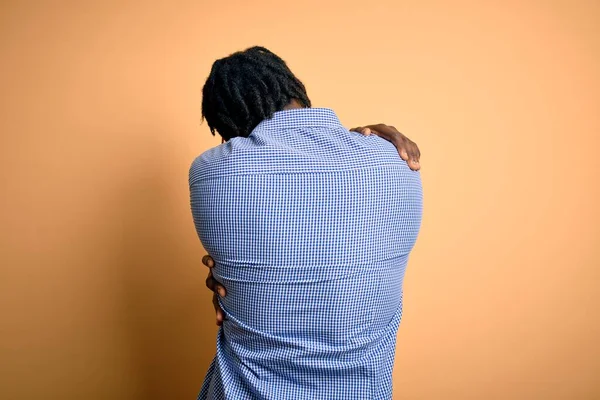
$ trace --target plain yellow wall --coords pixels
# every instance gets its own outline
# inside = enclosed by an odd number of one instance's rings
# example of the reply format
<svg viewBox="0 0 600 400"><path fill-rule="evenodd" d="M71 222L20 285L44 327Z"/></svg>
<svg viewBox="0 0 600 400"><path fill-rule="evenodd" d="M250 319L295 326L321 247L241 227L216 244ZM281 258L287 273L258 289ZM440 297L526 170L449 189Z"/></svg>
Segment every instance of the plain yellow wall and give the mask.
<svg viewBox="0 0 600 400"><path fill-rule="evenodd" d="M214 350L214 316L200 260L204 253L194 231L189 210L187 171L192 158L220 142L200 122L201 88L214 59L258 43L280 54L306 85L315 105L334 108L347 126L384 122L397 126L421 146L426 206L422 231L407 272L405 287L405 317L400 330L394 382L396 399L448 400L475 399L600 399L600 228L600 161L600 1L315 1L288 2L246 1L98 1L2 1L0 8L0 266L0 399L194 399Z"/></svg>

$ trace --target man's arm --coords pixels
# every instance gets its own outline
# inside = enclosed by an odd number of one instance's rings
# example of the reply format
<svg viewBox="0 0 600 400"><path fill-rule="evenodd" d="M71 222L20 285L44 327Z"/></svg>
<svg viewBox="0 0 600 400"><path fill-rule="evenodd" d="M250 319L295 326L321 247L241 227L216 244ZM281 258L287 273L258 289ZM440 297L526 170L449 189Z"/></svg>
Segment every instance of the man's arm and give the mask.
<svg viewBox="0 0 600 400"><path fill-rule="evenodd" d="M376 124L353 128L350 130L366 135L374 134L391 142L396 147L401 158L407 162L409 167L415 171L420 170L420 152L418 146L412 141L405 136L394 127L383 124ZM216 314L216 323L219 327L224 322L225 315L219 304L217 296L226 297L226 290L214 277L211 270L206 280L206 286L214 293L213 298L213 303ZM202 258L202 263L210 269L214 267L215 263L211 256L207 255Z"/></svg>

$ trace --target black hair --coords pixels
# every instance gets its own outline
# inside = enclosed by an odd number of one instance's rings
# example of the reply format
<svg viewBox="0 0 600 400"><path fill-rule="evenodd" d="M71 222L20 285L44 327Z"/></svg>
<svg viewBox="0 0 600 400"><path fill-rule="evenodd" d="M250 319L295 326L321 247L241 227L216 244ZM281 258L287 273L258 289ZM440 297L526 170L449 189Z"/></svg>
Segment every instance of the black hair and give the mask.
<svg viewBox="0 0 600 400"><path fill-rule="evenodd" d="M214 62L209 76L203 88L202 111L202 119L206 120L213 135L217 132L226 140L239 136L248 137L252 131L261 121L271 118L275 112L280 111L294 99L303 107L310 107L311 103L307 95L305 87L299 79L295 77L288 67L285 61L264 47L255 46L243 51L238 52Z"/></svg>

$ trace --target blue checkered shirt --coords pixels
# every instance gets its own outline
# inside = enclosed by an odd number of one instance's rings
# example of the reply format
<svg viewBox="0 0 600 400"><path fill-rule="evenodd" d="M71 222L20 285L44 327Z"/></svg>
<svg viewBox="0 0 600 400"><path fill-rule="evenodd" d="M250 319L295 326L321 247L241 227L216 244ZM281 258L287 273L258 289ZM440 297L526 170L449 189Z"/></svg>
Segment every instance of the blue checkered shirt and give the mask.
<svg viewBox="0 0 600 400"><path fill-rule="evenodd" d="M402 315L403 278L409 254L417 238L422 212L422 188L419 174L410 170L391 143L375 136L363 136L345 129L331 109L308 108L277 112L274 117L259 124L248 138L235 138L202 154L193 163L190 172L191 205L196 228L202 244L215 261L214 275L227 289L227 296L219 300L227 318L218 333L216 354L197 399L348 400L391 399L396 334Z"/></svg>

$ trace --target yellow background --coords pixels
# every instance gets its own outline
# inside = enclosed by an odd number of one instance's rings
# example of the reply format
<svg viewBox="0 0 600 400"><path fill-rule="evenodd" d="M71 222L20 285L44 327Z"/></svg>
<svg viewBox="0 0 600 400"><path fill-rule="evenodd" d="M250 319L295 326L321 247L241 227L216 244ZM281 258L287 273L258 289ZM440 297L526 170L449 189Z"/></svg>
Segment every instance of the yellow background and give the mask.
<svg viewBox="0 0 600 400"><path fill-rule="evenodd" d="M315 106L334 108L347 126L384 122L398 127L421 146L426 209L421 234L408 269L405 287L405 316L400 330L394 375L395 399L600 399L600 289L600 192L600 1L326 1L162 1L2 1L0 8L0 247L0 399L194 399L214 350L214 316L200 261L203 251L196 236L189 211L187 168L194 157L219 142L200 121L201 88L214 59L258 43L281 55L304 82Z"/></svg>

